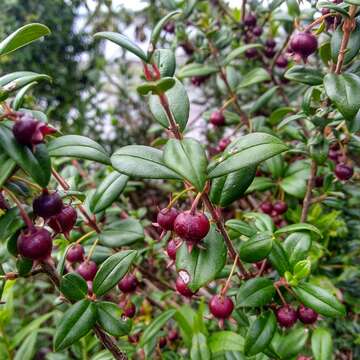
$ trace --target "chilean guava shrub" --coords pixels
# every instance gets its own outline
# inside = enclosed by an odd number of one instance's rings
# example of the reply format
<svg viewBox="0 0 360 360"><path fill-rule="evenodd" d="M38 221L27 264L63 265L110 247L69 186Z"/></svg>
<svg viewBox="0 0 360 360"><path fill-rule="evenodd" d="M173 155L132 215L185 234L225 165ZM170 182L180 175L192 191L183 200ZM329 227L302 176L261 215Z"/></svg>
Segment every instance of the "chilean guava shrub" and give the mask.
<svg viewBox="0 0 360 360"><path fill-rule="evenodd" d="M359 229L357 171L359 107L356 95L360 82L357 72L358 36L356 3L321 3L302 14L296 2L243 5L242 11L231 10L220 1L206 2L189 2L181 4L167 2L166 6L176 7L153 26L146 52L123 34L105 31L94 34L95 41L110 41L139 58L143 71L136 90L143 97L154 120L149 143L121 147L111 154L100 144L85 136L64 134L49 123L46 112L21 107L24 95L40 81L52 81L48 75L19 71L0 77L2 109L0 127L1 169L0 176L1 198L0 236L2 247L0 328L3 336L0 349L4 358L45 358L140 359L315 359L350 358L358 353L354 345L356 333L358 271L355 266L359 240L355 229ZM7 54L51 32L46 26L34 22L21 28L0 43L0 56ZM189 122L190 102L188 88L198 95L192 102L203 102L207 107L202 115L207 125L196 133ZM187 54L186 63L176 66L175 48ZM343 341L336 338L340 333L348 339Z"/></svg>

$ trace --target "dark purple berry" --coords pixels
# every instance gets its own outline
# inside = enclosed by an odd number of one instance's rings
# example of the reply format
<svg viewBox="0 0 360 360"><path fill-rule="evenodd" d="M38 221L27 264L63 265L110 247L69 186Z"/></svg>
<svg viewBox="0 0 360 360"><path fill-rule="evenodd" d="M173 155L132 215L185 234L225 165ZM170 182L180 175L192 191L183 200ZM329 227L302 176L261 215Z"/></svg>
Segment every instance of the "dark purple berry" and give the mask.
<svg viewBox="0 0 360 360"><path fill-rule="evenodd" d="M269 215L272 214L273 208L273 204L272 206L271 202L264 202L260 205L260 209L263 210L261 211Z"/></svg>
<svg viewBox="0 0 360 360"><path fill-rule="evenodd" d="M66 255L67 262L68 261L72 263L79 262L83 261L84 257L84 250L83 246L79 244L75 244L69 249Z"/></svg>
<svg viewBox="0 0 360 360"><path fill-rule="evenodd" d="M264 53L266 57L270 59L274 57L276 53L276 51L272 48L265 48Z"/></svg>
<svg viewBox="0 0 360 360"><path fill-rule="evenodd" d="M212 111L210 118L210 122L215 126L223 126L225 123L225 119L224 115L222 111L214 111L213 113Z"/></svg>
<svg viewBox="0 0 360 360"><path fill-rule="evenodd" d="M76 271L80 275L87 281L92 281L94 278L96 274L97 270L97 266L95 262L90 260L85 260L85 261L81 263L78 267Z"/></svg>
<svg viewBox="0 0 360 360"><path fill-rule="evenodd" d="M255 15L250 13L251 14L247 14L244 19L244 25L248 27L252 27L256 26L257 20L256 16Z"/></svg>
<svg viewBox="0 0 360 360"><path fill-rule="evenodd" d="M178 331L175 329L171 329L168 334L168 340L171 342L176 341L179 337Z"/></svg>
<svg viewBox="0 0 360 360"><path fill-rule="evenodd" d="M174 222L179 213L177 209L173 207L169 208L165 208L160 210L157 216L157 222L160 226L162 228L165 230L173 230L173 228Z"/></svg>
<svg viewBox="0 0 360 360"><path fill-rule="evenodd" d="M139 341L140 337L138 333L137 334L129 335L128 338L129 342L133 344L137 344Z"/></svg>
<svg viewBox="0 0 360 360"><path fill-rule="evenodd" d="M176 240L170 239L167 244L166 251L170 259L174 261L176 260L177 245L175 241Z"/></svg>
<svg viewBox="0 0 360 360"><path fill-rule="evenodd" d="M280 201L276 201L273 206L273 210L279 215L285 213L287 211L288 207L286 203L286 202L279 200Z"/></svg>
<svg viewBox="0 0 360 360"><path fill-rule="evenodd" d="M316 322L318 318L318 314L313 309L306 307L305 306L301 304L298 309L297 313L299 320L305 324L312 324Z"/></svg>
<svg viewBox="0 0 360 360"><path fill-rule="evenodd" d="M167 339L164 337L160 337L158 341L159 347L161 348L165 347L167 343Z"/></svg>
<svg viewBox="0 0 360 360"><path fill-rule="evenodd" d="M332 161L337 162L339 157L341 156L341 152L337 151L339 150L330 149L328 153L329 160L330 158Z"/></svg>
<svg viewBox="0 0 360 360"><path fill-rule="evenodd" d="M218 150L221 152L223 152L226 148L231 142L232 141L228 138L223 138L219 141L218 146Z"/></svg>
<svg viewBox="0 0 360 360"><path fill-rule="evenodd" d="M75 209L71 206L66 204L58 214L50 218L48 225L57 233L61 233L68 234L73 228L76 222L77 218L77 213Z"/></svg>
<svg viewBox="0 0 360 360"><path fill-rule="evenodd" d="M262 27L258 26L257 26L253 28L252 32L254 35L258 37L262 35L263 30Z"/></svg>
<svg viewBox="0 0 360 360"><path fill-rule="evenodd" d="M234 308L234 306L233 302L230 297L219 295L214 295L210 300L209 305L209 309L212 315L217 318L220 319L224 319L228 318L231 314Z"/></svg>
<svg viewBox="0 0 360 360"><path fill-rule="evenodd" d="M9 207L4 197L0 191L0 210L5 210L9 209Z"/></svg>
<svg viewBox="0 0 360 360"><path fill-rule="evenodd" d="M315 187L319 187L318 188L323 186L324 181L324 177L322 176L316 176L315 179Z"/></svg>
<svg viewBox="0 0 360 360"><path fill-rule="evenodd" d="M208 80L209 76L207 75L205 76L195 76L191 78L191 81L194 86L199 86L201 85Z"/></svg>
<svg viewBox="0 0 360 360"><path fill-rule="evenodd" d="M169 33L173 34L175 31L175 23L173 22L169 22L164 26L164 30Z"/></svg>
<svg viewBox="0 0 360 360"><path fill-rule="evenodd" d="M174 225L174 230L178 236L182 238L187 241L193 242L197 242L204 238L208 233L210 228L210 224L208 219L205 214L196 211L193 215L190 211L186 211L179 214L175 220Z"/></svg>
<svg viewBox="0 0 360 360"><path fill-rule="evenodd" d="M283 327L289 328L293 326L297 320L297 313L291 306L287 305L288 306L283 306L279 308L276 312L276 314L277 320L279 325Z"/></svg>
<svg viewBox="0 0 360 360"><path fill-rule="evenodd" d="M338 179L341 180L345 181L350 179L353 176L354 172L353 168L343 163L340 163L336 165L335 170L335 174Z"/></svg>
<svg viewBox="0 0 360 360"><path fill-rule="evenodd" d="M276 59L275 65L280 68L286 68L288 65L288 61L286 57L287 56L281 55Z"/></svg>
<svg viewBox="0 0 360 360"><path fill-rule="evenodd" d="M36 260L42 260L47 258L51 255L52 247L52 241L51 234L46 229L35 226L22 232L19 236L17 240L17 248L20 255L29 259Z"/></svg>
<svg viewBox="0 0 360 360"><path fill-rule="evenodd" d="M266 47L271 48L275 48L276 46L276 41L273 39L267 39L265 42Z"/></svg>
<svg viewBox="0 0 360 360"><path fill-rule="evenodd" d="M188 287L186 283L184 281L181 276L178 276L176 280L176 290L182 295L189 298L193 296L194 294Z"/></svg>
<svg viewBox="0 0 360 360"><path fill-rule="evenodd" d="M136 307L134 303L128 300L123 308L123 315L129 318L133 318L135 316L136 312Z"/></svg>
<svg viewBox="0 0 360 360"><path fill-rule="evenodd" d="M56 192L50 193L45 189L40 196L33 200L33 210L36 215L47 219L51 217L60 213L63 207L63 203L61 197Z"/></svg>
<svg viewBox="0 0 360 360"><path fill-rule="evenodd" d="M138 283L136 276L132 274L126 274L118 284L118 288L123 292L126 293L130 293L135 291L137 287Z"/></svg>
<svg viewBox="0 0 360 360"><path fill-rule="evenodd" d="M313 54L317 49L317 39L314 35L309 32L300 32L293 36L290 42L290 47L292 51L295 55L295 60L299 60L302 59L306 64L306 61L309 55Z"/></svg>
<svg viewBox="0 0 360 360"><path fill-rule="evenodd" d="M245 55L247 59L253 59L257 57L258 53L256 48L250 48L245 51Z"/></svg>

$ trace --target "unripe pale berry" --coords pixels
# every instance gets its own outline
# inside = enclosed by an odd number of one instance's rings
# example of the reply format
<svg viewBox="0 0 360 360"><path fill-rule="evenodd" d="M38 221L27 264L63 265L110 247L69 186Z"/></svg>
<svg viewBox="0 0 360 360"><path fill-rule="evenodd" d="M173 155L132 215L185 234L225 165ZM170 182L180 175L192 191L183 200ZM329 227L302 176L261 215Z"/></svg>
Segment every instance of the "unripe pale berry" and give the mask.
<svg viewBox="0 0 360 360"><path fill-rule="evenodd" d="M224 319L228 318L231 314L234 308L234 306L233 302L230 297L219 295L214 295L210 300L209 305L209 309L212 315L217 318L220 319Z"/></svg>
<svg viewBox="0 0 360 360"><path fill-rule="evenodd" d="M51 235L45 228L35 227L26 230L19 235L17 242L17 247L19 254L29 259L36 260L42 260L47 258L51 255L52 247L52 240Z"/></svg>

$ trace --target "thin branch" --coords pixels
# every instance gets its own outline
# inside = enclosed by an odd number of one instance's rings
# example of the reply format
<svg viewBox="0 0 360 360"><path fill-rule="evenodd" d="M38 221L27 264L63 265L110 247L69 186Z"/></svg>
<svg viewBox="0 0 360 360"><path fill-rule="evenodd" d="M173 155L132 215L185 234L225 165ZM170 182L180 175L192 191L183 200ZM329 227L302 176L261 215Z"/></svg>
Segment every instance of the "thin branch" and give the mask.
<svg viewBox="0 0 360 360"><path fill-rule="evenodd" d="M315 160L312 160L311 165L310 176L308 180L306 194L303 203L303 205L301 217L301 222L306 222L309 209L311 202L312 191L314 187L316 174L317 170L317 165Z"/></svg>

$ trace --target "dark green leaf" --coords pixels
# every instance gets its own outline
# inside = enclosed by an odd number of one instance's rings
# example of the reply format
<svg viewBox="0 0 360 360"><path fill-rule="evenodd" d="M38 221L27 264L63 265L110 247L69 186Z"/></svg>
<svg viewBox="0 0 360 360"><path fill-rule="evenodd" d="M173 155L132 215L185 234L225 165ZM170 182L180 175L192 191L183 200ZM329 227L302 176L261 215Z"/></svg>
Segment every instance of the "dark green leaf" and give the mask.
<svg viewBox="0 0 360 360"><path fill-rule="evenodd" d="M275 186L274 182L272 179L264 177L255 177L255 178L247 190L246 193L250 193L256 191L264 191L271 188L271 187Z"/></svg>
<svg viewBox="0 0 360 360"><path fill-rule="evenodd" d="M285 233L290 232L304 231L309 230L307 231L313 232L322 237L322 235L318 228L313 225L306 223L296 223L298 224L293 224L286 226L283 227L277 230L274 234L276 235Z"/></svg>
<svg viewBox="0 0 360 360"><path fill-rule="evenodd" d="M163 160L163 155L162 151L151 147L139 145L129 145L119 149L112 155L111 160L113 167L118 171L129 176L140 178L169 179L182 179L179 175L168 167Z"/></svg>
<svg viewBox="0 0 360 360"><path fill-rule="evenodd" d="M236 91L238 92L242 90L243 88L262 82L266 81L271 79L270 74L263 68L256 68L251 70L247 73L245 75L242 79L240 84L237 88Z"/></svg>
<svg viewBox="0 0 360 360"><path fill-rule="evenodd" d="M273 297L275 290L273 283L270 279L262 277L258 277L246 281L239 289L236 298L237 306L242 307L260 307L265 305L270 302Z"/></svg>
<svg viewBox="0 0 360 360"><path fill-rule="evenodd" d="M229 232L233 234L233 238L238 237L242 236L240 235L246 235L244 236L250 237L256 234L257 230L255 228L241 220L232 219L227 221L225 225L226 225L227 229L229 229Z"/></svg>
<svg viewBox="0 0 360 360"><path fill-rule="evenodd" d="M75 272L67 273L61 280L60 285L60 290L65 297L71 301L75 302L85 298L88 292L88 288L85 280L80 275Z"/></svg>
<svg viewBox="0 0 360 360"><path fill-rule="evenodd" d="M322 84L324 75L318 70L307 67L309 66L296 65L287 70L285 74L286 75L284 75L286 79L302 83L309 85L318 85Z"/></svg>
<svg viewBox="0 0 360 360"><path fill-rule="evenodd" d="M16 162L5 154L6 153L0 154L0 189L2 186L6 181L12 173L15 168L16 164Z"/></svg>
<svg viewBox="0 0 360 360"><path fill-rule="evenodd" d="M173 51L169 49L156 49L152 57L154 62L157 66L160 72L162 78L163 77L171 77L174 75L176 67L176 61L175 56Z"/></svg>
<svg viewBox="0 0 360 360"><path fill-rule="evenodd" d="M124 277L137 254L137 251L133 250L125 250L117 253L111 256L106 260L102 263L93 281L93 292L98 296L103 295L111 289Z"/></svg>
<svg viewBox="0 0 360 360"><path fill-rule="evenodd" d="M235 332L229 331L218 331L220 332L215 332L211 334L208 340L208 345L210 350L212 354L218 353L226 351L238 351L242 352L244 347L244 340L242 336Z"/></svg>
<svg viewBox="0 0 360 360"><path fill-rule="evenodd" d="M24 100L24 98L28 91L30 91L34 86L38 84L38 82L34 81L23 87L17 94L14 100L13 101L13 109L15 110L19 110L20 106L21 107Z"/></svg>
<svg viewBox="0 0 360 360"><path fill-rule="evenodd" d="M72 344L84 336L90 331L95 324L96 320L96 308L94 303L86 299L84 299L71 306L64 314L60 321L59 325L57 327L54 338L54 345L55 351L60 351L64 349Z"/></svg>
<svg viewBox="0 0 360 360"><path fill-rule="evenodd" d="M302 327L293 329L289 332L281 336L277 334L273 337L273 341L277 338L277 346L275 348L276 353L280 356L281 359L288 359L293 357L299 354L299 353L304 347L307 341L309 334L308 329Z"/></svg>
<svg viewBox="0 0 360 360"><path fill-rule="evenodd" d="M227 251L222 237L214 225L212 225L208 234L202 241L202 244L205 249L194 248L190 254L185 241L178 250L176 256L176 265L177 271L182 271L184 275L189 277L188 287L194 292L204 285L215 279L216 275L222 270L225 264Z"/></svg>
<svg viewBox="0 0 360 360"><path fill-rule="evenodd" d="M211 360L211 355L207 342L207 338L203 333L197 332L199 333L195 333L192 339L192 346L190 352L190 356L191 360Z"/></svg>
<svg viewBox="0 0 360 360"><path fill-rule="evenodd" d="M318 328L314 330L311 339L311 348L314 356L314 360L329 360L333 359L334 355L333 350L333 345L332 334L327 329L323 328Z"/></svg>
<svg viewBox="0 0 360 360"><path fill-rule="evenodd" d="M248 240L242 243L241 244L239 250L239 255L240 259L246 262L250 263L254 263L263 259L269 254L272 248L273 235L270 233L260 233L253 236Z"/></svg>
<svg viewBox="0 0 360 360"><path fill-rule="evenodd" d="M210 75L219 71L219 70L216 66L200 64L194 63L184 65L181 69L177 74L177 77L181 79L183 78L197 76L205 76Z"/></svg>
<svg viewBox="0 0 360 360"><path fill-rule="evenodd" d="M154 95L160 94L167 91L173 87L175 85L176 81L174 78L170 77L164 77L157 81L147 82L137 87L137 90L140 95L149 95L147 94L151 93Z"/></svg>
<svg viewBox="0 0 360 360"><path fill-rule="evenodd" d="M306 258L310 249L311 245L311 238L308 232L294 232L287 237L283 243L283 247L287 254L289 263L292 269L297 262Z"/></svg>
<svg viewBox="0 0 360 360"><path fill-rule="evenodd" d="M264 107L271 99L275 94L279 87L278 86L274 86L268 90L257 99L251 107L250 109L250 113L254 113L258 111Z"/></svg>
<svg viewBox="0 0 360 360"><path fill-rule="evenodd" d="M182 140L170 139L165 146L163 156L164 163L178 174L184 179L188 180L199 192L203 190L206 182L207 158L203 146L196 140L187 138Z"/></svg>
<svg viewBox="0 0 360 360"><path fill-rule="evenodd" d="M288 256L283 247L281 243L277 240L273 240L273 246L271 251L269 255L269 259L272 265L278 272L281 276L286 272L284 271L289 271L291 270L288 258Z"/></svg>
<svg viewBox="0 0 360 360"><path fill-rule="evenodd" d="M276 319L274 314L271 310L259 317L253 322L248 331L246 335L244 349L246 355L251 356L255 355L263 351L268 345L273 337L276 330Z"/></svg>
<svg viewBox="0 0 360 360"><path fill-rule="evenodd" d="M226 57L224 61L225 66L235 59L246 52L248 49L255 48L261 48L264 46L260 44L246 44L248 45L243 45L231 51Z"/></svg>

